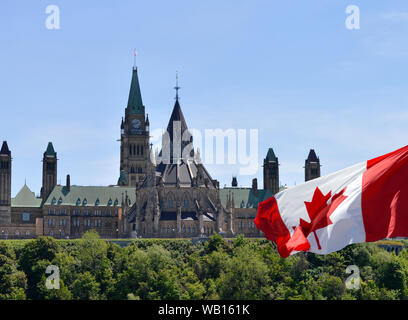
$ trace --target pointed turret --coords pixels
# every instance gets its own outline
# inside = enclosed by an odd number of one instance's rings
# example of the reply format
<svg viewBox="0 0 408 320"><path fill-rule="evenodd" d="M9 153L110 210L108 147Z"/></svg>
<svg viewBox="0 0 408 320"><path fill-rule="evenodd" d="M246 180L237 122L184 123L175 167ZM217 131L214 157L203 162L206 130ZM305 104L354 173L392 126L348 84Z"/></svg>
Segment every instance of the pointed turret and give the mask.
<svg viewBox="0 0 408 320"><path fill-rule="evenodd" d="M49 142L46 150L44 154L44 156L52 157L56 157L56 153L53 146L52 142Z"/></svg>
<svg viewBox="0 0 408 320"><path fill-rule="evenodd" d="M144 108L142 100L141 93L138 76L137 70L136 66L133 70L132 78L129 96L128 102L127 106L129 114L143 114L144 112Z"/></svg>
<svg viewBox="0 0 408 320"><path fill-rule="evenodd" d="M0 152L1 155L10 155L11 153L8 147L8 145L6 141L3 141L3 142Z"/></svg>
<svg viewBox="0 0 408 320"><path fill-rule="evenodd" d="M41 192L41 196L43 203L46 201L49 195L57 183L57 154L53 146L52 142L49 142L43 156L43 175Z"/></svg>
<svg viewBox="0 0 408 320"><path fill-rule="evenodd" d="M277 162L278 160L272 148L269 148L267 155L265 159L266 162Z"/></svg>
<svg viewBox="0 0 408 320"><path fill-rule="evenodd" d="M6 141L4 141L1 148L0 153L0 225L8 224L11 223L11 176L12 172L11 161L11 153L9 149Z"/></svg>
<svg viewBox="0 0 408 320"><path fill-rule="evenodd" d="M319 160L316 154L314 149L311 149L308 156L307 161L310 162L319 162Z"/></svg>
<svg viewBox="0 0 408 320"><path fill-rule="evenodd" d="M309 153L308 157L305 161L305 181L309 181L320 177L320 167L321 167L320 163L320 159L318 158L314 149L311 149Z"/></svg>
<svg viewBox="0 0 408 320"><path fill-rule="evenodd" d="M265 159L264 160L264 170L263 175L264 185L264 189L268 189L274 194L275 194L280 191L279 190L279 162L272 148L269 148Z"/></svg>

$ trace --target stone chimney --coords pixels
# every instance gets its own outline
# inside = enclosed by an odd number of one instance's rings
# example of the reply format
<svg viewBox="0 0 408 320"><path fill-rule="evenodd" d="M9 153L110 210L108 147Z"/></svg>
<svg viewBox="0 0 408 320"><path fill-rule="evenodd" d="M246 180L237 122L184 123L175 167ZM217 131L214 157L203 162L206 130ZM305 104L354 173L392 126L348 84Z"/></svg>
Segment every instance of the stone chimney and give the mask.
<svg viewBox="0 0 408 320"><path fill-rule="evenodd" d="M258 187L257 178L254 178L252 181L252 189L256 197L258 194Z"/></svg>
<svg viewBox="0 0 408 320"><path fill-rule="evenodd" d="M232 179L232 187L237 187L238 185L237 179L238 178L234 177Z"/></svg>
<svg viewBox="0 0 408 320"><path fill-rule="evenodd" d="M67 191L70 191L70 177L69 173L66 177L66 187Z"/></svg>

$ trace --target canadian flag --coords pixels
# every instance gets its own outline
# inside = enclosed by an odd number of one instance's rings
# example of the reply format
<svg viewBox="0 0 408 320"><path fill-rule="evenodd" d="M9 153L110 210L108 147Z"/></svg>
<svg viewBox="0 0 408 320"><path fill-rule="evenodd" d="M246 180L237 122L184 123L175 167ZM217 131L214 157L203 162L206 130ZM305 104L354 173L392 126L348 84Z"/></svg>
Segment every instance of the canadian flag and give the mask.
<svg viewBox="0 0 408 320"><path fill-rule="evenodd" d="M350 244L375 241L390 237L401 237L408 236L408 146L393 152L339 171L328 175L285 190L259 204L257 215L254 221L256 226L265 233L266 238L276 243L280 256L285 257L300 251L306 251L321 254L327 254L341 249Z"/></svg>

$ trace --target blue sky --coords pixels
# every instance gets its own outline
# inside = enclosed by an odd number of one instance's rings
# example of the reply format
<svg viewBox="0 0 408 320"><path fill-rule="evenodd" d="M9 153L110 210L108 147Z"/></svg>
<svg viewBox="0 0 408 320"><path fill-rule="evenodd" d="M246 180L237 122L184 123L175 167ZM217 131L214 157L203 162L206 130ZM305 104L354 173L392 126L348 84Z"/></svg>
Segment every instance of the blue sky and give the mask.
<svg viewBox="0 0 408 320"><path fill-rule="evenodd" d="M134 47L138 52L137 60L143 99L153 128L166 127L174 102L175 71L179 70L181 105L189 127L200 129L259 129L259 172L255 175L262 186L261 160L271 146L280 160L280 179L282 184L293 185L304 180L303 164L310 148L314 148L322 162L322 175L391 151L407 144L408 138L408 66L408 3L404 1L344 1L340 0L246 1L234 0L210 1L155 1L3 0L0 4L0 106L1 113L0 140L7 140L13 156L12 190L14 196L27 180L27 185L38 194L41 186L42 155L49 141L53 142L59 158L58 179L64 184L66 174L71 174L71 183L81 185L107 185L116 183L119 172L119 145L120 123L128 98ZM208 170L221 185L230 184L232 175L238 175L239 167L230 165L209 165ZM361 30L347 30L345 8L350 4L359 5ZM50 3L60 8L60 30L47 30L45 9ZM238 185L250 185L253 176L238 176Z"/></svg>

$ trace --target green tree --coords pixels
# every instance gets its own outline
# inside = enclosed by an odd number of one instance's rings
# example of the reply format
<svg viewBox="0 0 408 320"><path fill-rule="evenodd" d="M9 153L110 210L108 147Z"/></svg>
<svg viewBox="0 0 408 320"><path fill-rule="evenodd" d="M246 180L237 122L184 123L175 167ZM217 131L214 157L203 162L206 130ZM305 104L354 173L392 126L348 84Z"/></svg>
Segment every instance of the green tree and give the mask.
<svg viewBox="0 0 408 320"><path fill-rule="evenodd" d="M330 300L340 300L343 292L344 290L344 285L342 279L336 276L335 276L325 273L319 278L318 283L321 288L322 295L326 298Z"/></svg>
<svg viewBox="0 0 408 320"><path fill-rule="evenodd" d="M259 255L251 250L246 250L245 246L237 249L234 252L234 257L228 260L225 268L221 272L220 276L217 280L220 296L223 299L262 299L269 295L270 285L268 277L268 268Z"/></svg>
<svg viewBox="0 0 408 320"><path fill-rule="evenodd" d="M10 257L0 253L0 300L12 300L16 299L21 300L26 298L25 291L27 287L27 283L26 276L22 271L18 271L16 264Z"/></svg>
<svg viewBox="0 0 408 320"><path fill-rule="evenodd" d="M74 299L85 300L98 300L100 296L100 285L95 278L91 273L87 271L78 275L77 279L73 283L71 289Z"/></svg>
<svg viewBox="0 0 408 320"><path fill-rule="evenodd" d="M40 237L35 240L30 241L25 244L22 250L19 260L19 266L26 275L28 280L27 297L30 299L41 299L42 295L38 290L38 284L41 280L43 274L45 274L46 267L51 264L51 262L55 257L60 248L56 240L50 237Z"/></svg>

